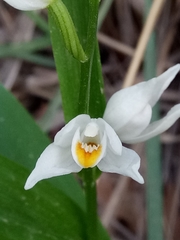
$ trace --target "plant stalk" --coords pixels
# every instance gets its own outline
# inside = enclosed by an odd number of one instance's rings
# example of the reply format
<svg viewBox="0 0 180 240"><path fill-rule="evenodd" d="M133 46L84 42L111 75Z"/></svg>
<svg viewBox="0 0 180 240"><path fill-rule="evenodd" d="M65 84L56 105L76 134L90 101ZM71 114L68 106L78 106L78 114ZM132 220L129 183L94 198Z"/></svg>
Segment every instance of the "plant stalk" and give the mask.
<svg viewBox="0 0 180 240"><path fill-rule="evenodd" d="M84 183L84 189L86 201L86 222L87 236L87 240L96 240L98 239L97 222L97 208L96 187L96 183L94 179L93 169L89 168L88 169L84 169L84 177L83 175Z"/></svg>

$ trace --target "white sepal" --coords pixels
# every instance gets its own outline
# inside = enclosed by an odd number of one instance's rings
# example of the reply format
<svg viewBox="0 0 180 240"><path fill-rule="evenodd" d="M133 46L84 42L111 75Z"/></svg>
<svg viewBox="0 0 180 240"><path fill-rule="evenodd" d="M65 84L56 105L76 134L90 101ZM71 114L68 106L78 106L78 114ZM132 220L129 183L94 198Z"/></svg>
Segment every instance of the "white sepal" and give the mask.
<svg viewBox="0 0 180 240"><path fill-rule="evenodd" d="M3 0L13 7L20 10L30 11L33 10L37 10L45 8L53 1L51 0Z"/></svg>
<svg viewBox="0 0 180 240"><path fill-rule="evenodd" d="M34 169L28 178L24 187L26 190L31 188L38 182L43 179L51 178L51 177L63 175L68 174L72 172L79 172L82 168L77 165L73 159L71 153L70 149L66 148L61 148L52 143L45 149L38 160Z"/></svg>

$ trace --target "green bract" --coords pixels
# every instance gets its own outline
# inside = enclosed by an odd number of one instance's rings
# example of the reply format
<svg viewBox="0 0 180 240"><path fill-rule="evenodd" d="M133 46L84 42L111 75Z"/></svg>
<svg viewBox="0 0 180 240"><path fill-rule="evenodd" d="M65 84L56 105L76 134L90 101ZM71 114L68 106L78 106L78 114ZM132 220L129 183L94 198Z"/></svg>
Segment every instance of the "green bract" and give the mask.
<svg viewBox="0 0 180 240"><path fill-rule="evenodd" d="M58 1L53 1L48 7L48 9L56 24L60 30L62 34L64 41L65 45L67 49L74 57L75 58L82 62L83 62L87 61L87 57L83 50L76 32L73 22L69 13L66 7L62 1L56 0Z"/></svg>

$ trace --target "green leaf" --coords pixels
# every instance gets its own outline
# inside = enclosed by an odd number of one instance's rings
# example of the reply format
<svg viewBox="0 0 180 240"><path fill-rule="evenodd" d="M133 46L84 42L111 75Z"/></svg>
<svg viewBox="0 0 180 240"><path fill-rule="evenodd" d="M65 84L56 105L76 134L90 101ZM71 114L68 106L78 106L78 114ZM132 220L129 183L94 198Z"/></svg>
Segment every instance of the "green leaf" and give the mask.
<svg viewBox="0 0 180 240"><path fill-rule="evenodd" d="M91 79L90 98L90 113L91 117L102 117L105 109L106 104L104 92L104 84L102 74L101 63L98 45L98 42L95 47L94 60L93 59L92 74Z"/></svg>
<svg viewBox="0 0 180 240"><path fill-rule="evenodd" d="M88 14L87 31L87 35L86 46L85 51L88 57L91 57L93 52L94 52L94 47L96 42L96 38L97 26L98 16L99 0L89 0L88 3L88 9L87 16Z"/></svg>
<svg viewBox="0 0 180 240"><path fill-rule="evenodd" d="M38 186L29 191L25 191L23 188L24 181L29 173L26 169L20 166L14 162L0 156L0 190L0 233L1 239L6 240L16 239L19 240L54 240L59 239L63 240L72 239L81 240L85 239L85 228L83 224L84 215L81 209L68 197L64 193L64 192L54 187L46 181L41 182Z"/></svg>
<svg viewBox="0 0 180 240"><path fill-rule="evenodd" d="M65 46L64 46L62 37L54 24L54 20L49 15L49 23L51 34L53 49L54 59L55 57L56 68L58 75L59 80L62 99L62 103L65 120L67 122L69 121L77 115L78 109L78 103L80 79L80 62L73 58L70 53L66 50Z"/></svg>
<svg viewBox="0 0 180 240"><path fill-rule="evenodd" d="M25 191L23 188L23 184L29 171L28 171L23 167L8 159L0 155L0 207L0 235L3 240L43 240L82 240L86 239L85 216L81 208L76 205L71 199L64 194L64 192L54 187L46 181L42 181L40 184L29 191ZM101 224L98 224L99 238L98 240L107 240L109 239Z"/></svg>
<svg viewBox="0 0 180 240"><path fill-rule="evenodd" d="M19 164L30 170L33 169L38 158L41 153L50 142L46 135L42 132L31 117L12 95L0 85L0 142L0 155L2 155L9 159L13 160ZM75 201L78 205L82 207L85 205L84 200L81 189L71 174L67 176L65 176L54 178L49 180L54 186L62 190L67 195Z"/></svg>
<svg viewBox="0 0 180 240"><path fill-rule="evenodd" d="M85 113L89 114L92 118L95 118L102 117L104 112L105 106L105 101L103 83L101 70L99 52L98 45L96 44L94 52L90 59L85 64L81 64L81 82L80 86L79 107L79 113Z"/></svg>

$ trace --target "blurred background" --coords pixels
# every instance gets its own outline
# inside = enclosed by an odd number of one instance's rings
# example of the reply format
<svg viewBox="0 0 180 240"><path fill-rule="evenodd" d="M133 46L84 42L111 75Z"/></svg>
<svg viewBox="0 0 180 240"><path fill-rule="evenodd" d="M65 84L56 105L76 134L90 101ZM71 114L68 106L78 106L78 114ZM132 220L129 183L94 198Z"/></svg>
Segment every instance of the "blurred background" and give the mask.
<svg viewBox="0 0 180 240"><path fill-rule="evenodd" d="M146 19L151 9L151 0L148 8L146 0L102 0L101 4L97 38L99 42L106 97L107 101L111 95L122 88L148 79L144 69L148 67L148 57L155 60L156 69L152 70L152 77L163 72L168 68L180 62L180 0L174 0L160 1L161 5L156 7L152 12L158 10L157 15L150 15L149 24L144 28ZM18 11L1 1L0 6L0 81L23 105L30 113L43 130L53 139L56 132L62 128L64 124L63 111L59 94L59 88L47 25L47 11L25 13ZM148 153L161 150L159 178L158 183L162 192L158 193L162 199L163 223L164 240L180 240L180 136L180 124L179 119L169 130L161 135L158 141L158 150L143 143L131 146L142 158L140 171L146 182L143 186L128 178L114 174L103 173L98 181L98 201L99 215L113 240L142 240L147 239L147 209L148 201L157 204L151 197L147 199L148 194L147 189L147 160ZM161 97L157 111L160 116L164 116L171 107L180 102L180 74L175 79ZM155 40L153 44L153 50L148 53L144 59L144 49L148 43L144 40L139 46L137 54L137 46L143 35L148 38L154 25ZM138 70L133 73L130 69L134 55ZM152 219L159 219L159 216L153 215ZM152 162L157 160L151 158ZM151 191L150 196L154 195Z"/></svg>

